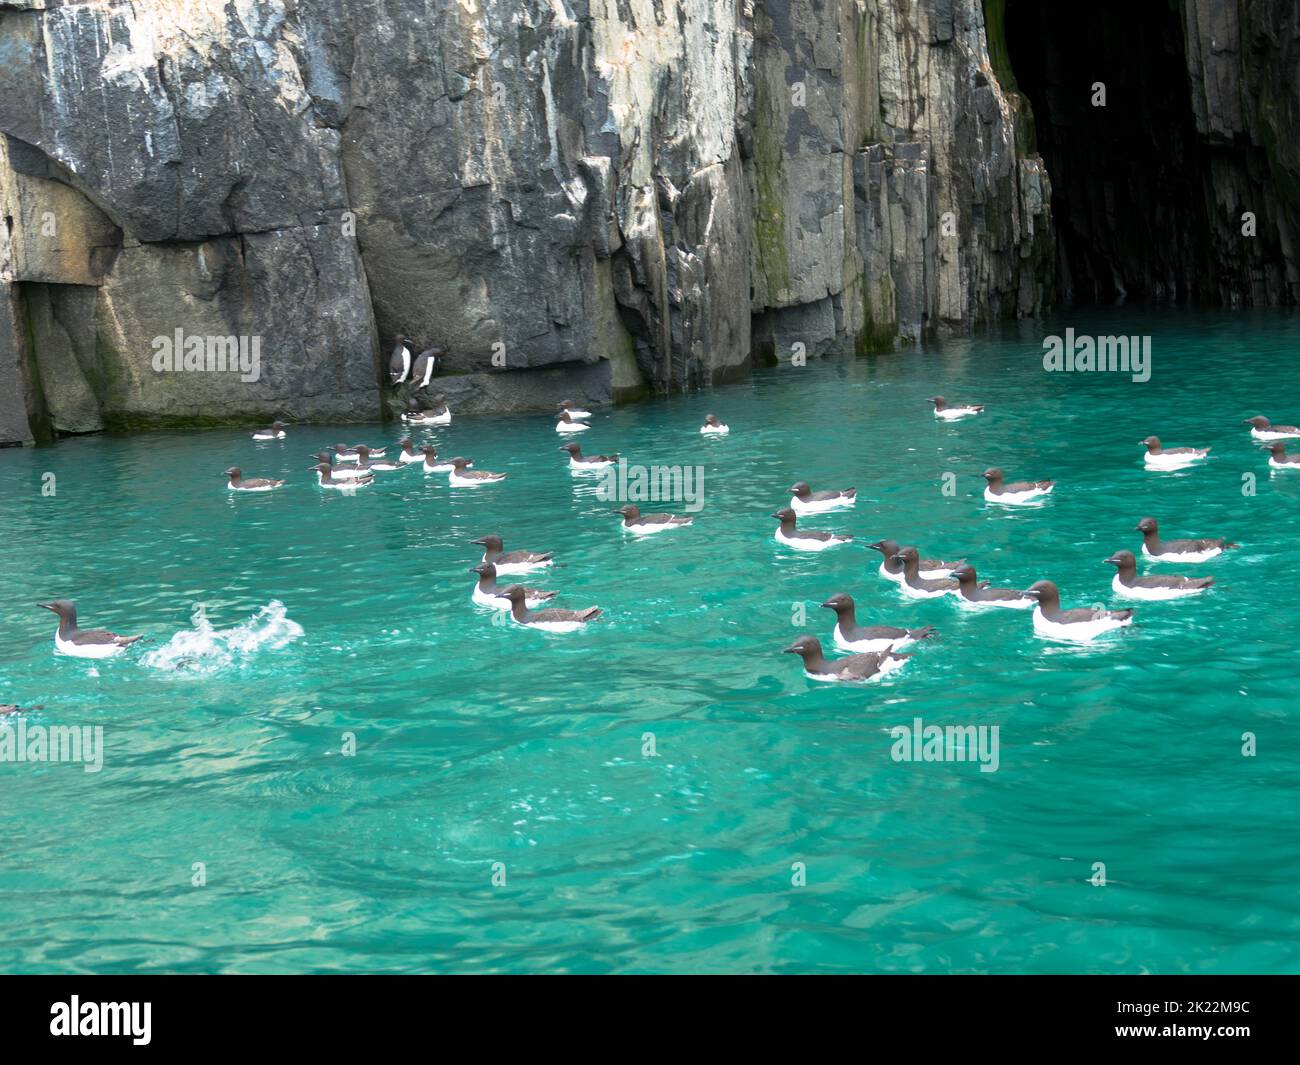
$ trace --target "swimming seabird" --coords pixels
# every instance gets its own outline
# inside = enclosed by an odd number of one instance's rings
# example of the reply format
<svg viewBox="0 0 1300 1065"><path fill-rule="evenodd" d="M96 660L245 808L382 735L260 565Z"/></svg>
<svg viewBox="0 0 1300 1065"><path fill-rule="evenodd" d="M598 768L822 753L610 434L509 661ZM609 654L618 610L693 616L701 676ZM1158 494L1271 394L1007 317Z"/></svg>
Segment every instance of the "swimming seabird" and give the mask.
<svg viewBox="0 0 1300 1065"><path fill-rule="evenodd" d="M499 535L491 534L470 542L484 547L482 562L496 565L498 574L521 574L553 565L553 553L549 552L542 553L523 550L503 552L503 540Z"/></svg>
<svg viewBox="0 0 1300 1065"><path fill-rule="evenodd" d="M621 528L636 535L646 535L693 524L693 518L665 513L655 513L642 515L637 506L629 504L622 507L615 512L622 517Z"/></svg>
<svg viewBox="0 0 1300 1065"><path fill-rule="evenodd" d="M1227 549L1238 547L1236 543L1220 538L1161 540L1156 519L1145 516L1136 526L1136 530L1143 533L1143 553L1152 560L1191 563L1203 562L1215 557Z"/></svg>
<svg viewBox="0 0 1300 1065"><path fill-rule="evenodd" d="M581 470L597 469L611 466L617 463L619 457L617 453L609 455L583 455L580 445L574 442L559 446L559 450L569 453L570 459L570 468Z"/></svg>
<svg viewBox="0 0 1300 1065"><path fill-rule="evenodd" d="M570 414L568 410L562 410L560 414L560 418L556 425L556 431L559 433L574 433L589 430L589 425L575 420Z"/></svg>
<svg viewBox="0 0 1300 1065"><path fill-rule="evenodd" d="M223 472L228 479L228 489L236 491L266 492L282 486L287 482L280 480L273 480L261 478L244 479L241 470L237 467L232 467Z"/></svg>
<svg viewBox="0 0 1300 1065"><path fill-rule="evenodd" d="M914 598L935 598L948 594L956 594L959 590L958 582L949 578L931 579L921 576L919 566L919 555L916 548L904 545L892 559L902 567L903 578L899 585L904 594Z"/></svg>
<svg viewBox="0 0 1300 1065"><path fill-rule="evenodd" d="M286 438L285 428L284 423L275 420L270 427L256 431L252 435L252 439L256 441L265 441L282 439Z"/></svg>
<svg viewBox="0 0 1300 1065"><path fill-rule="evenodd" d="M819 640L812 636L801 636L789 646L783 649L783 653L797 653L802 659L805 674L811 679L823 681L861 682L876 679L902 667L911 655L901 655L890 651L853 654L836 660L826 660Z"/></svg>
<svg viewBox="0 0 1300 1065"><path fill-rule="evenodd" d="M335 480L354 480L360 478L368 478L372 476L357 469L355 465L351 466L338 466L333 463L330 453L323 451L312 454L310 457L316 459L318 464L324 464L330 467L332 475Z"/></svg>
<svg viewBox="0 0 1300 1065"><path fill-rule="evenodd" d="M902 547L899 543L891 539L883 539L867 546L883 554L883 560L879 570L882 576L899 583L903 581L903 565L893 560ZM918 571L920 576L927 579L935 580L947 577L956 569L964 564L964 560L949 562L931 559L919 559Z"/></svg>
<svg viewBox="0 0 1300 1065"><path fill-rule="evenodd" d="M1168 471L1181 469L1206 458L1211 449L1190 447L1164 448L1157 436L1149 436L1138 443L1147 448L1144 458L1145 465L1150 469Z"/></svg>
<svg viewBox="0 0 1300 1065"><path fill-rule="evenodd" d="M1271 469L1300 469L1300 454L1288 455L1285 448L1285 444L1278 440L1268 445L1266 449L1271 453L1268 462Z"/></svg>
<svg viewBox="0 0 1300 1065"><path fill-rule="evenodd" d="M1133 610L1112 611L1101 608L1078 608L1067 610L1061 610L1059 591L1055 583L1049 580L1039 580L1025 592L1038 601L1033 614L1033 628L1037 635L1068 641L1089 641L1102 634L1131 624Z"/></svg>
<svg viewBox="0 0 1300 1065"><path fill-rule="evenodd" d="M771 515L780 522L774 534L774 539L784 545L800 551L820 551L851 542L853 536L834 534L823 531L801 529L797 527L797 516L792 508L787 507L779 509Z"/></svg>
<svg viewBox="0 0 1300 1065"><path fill-rule="evenodd" d="M988 582L979 582L974 566L962 565L953 571L952 576L958 583L959 588L957 597L962 606L976 608L988 607L993 608L1029 609L1035 606L1037 601L1022 591L1008 588L988 588Z"/></svg>
<svg viewBox="0 0 1300 1065"><path fill-rule="evenodd" d="M140 640L142 636L125 636L103 630L80 630L77 625L77 610L74 602L69 600L54 600L47 603L36 604L57 614L60 620L54 639L57 654L88 658L105 658L119 655L130 645Z"/></svg>
<svg viewBox="0 0 1300 1065"><path fill-rule="evenodd" d="M590 411L580 408L571 400L563 400L558 405L558 409L565 411L572 419L590 419L592 416Z"/></svg>
<svg viewBox="0 0 1300 1065"><path fill-rule="evenodd" d="M445 472L449 473L455 468L450 459L438 460L435 448L431 445L424 445L421 449L423 460L422 470L426 474L437 472Z"/></svg>
<svg viewBox="0 0 1300 1065"><path fill-rule="evenodd" d="M705 435L725 435L729 434L729 426L721 422L715 414L710 413L705 416L704 423L698 432Z"/></svg>
<svg viewBox="0 0 1300 1065"><path fill-rule="evenodd" d="M1252 425L1251 436L1257 440L1267 442L1300 438L1300 427L1289 425L1272 425L1267 417L1261 416L1256 416L1245 420L1245 424Z"/></svg>
<svg viewBox="0 0 1300 1065"><path fill-rule="evenodd" d="M373 484L374 480L373 474L362 471L356 471L354 476L348 477L342 475L334 476L334 469L329 463L320 463L310 468L319 474L318 483L321 487L339 490L351 490Z"/></svg>
<svg viewBox="0 0 1300 1065"><path fill-rule="evenodd" d="M983 497L988 501L1004 505L1022 505L1036 502L1052 492L1055 483L1051 480L1005 483L1003 471L999 468L993 467L986 470L982 475L987 482Z"/></svg>
<svg viewBox="0 0 1300 1065"><path fill-rule="evenodd" d="M819 605L834 611L837 619L833 632L833 641L837 647L856 652L877 652L903 649L919 640L935 635L933 626L911 629L907 629L890 626L862 626L857 623L855 602L847 593L836 593Z"/></svg>
<svg viewBox="0 0 1300 1065"><path fill-rule="evenodd" d="M511 617L515 623L528 627L559 633L577 631L601 613L601 608L592 606L581 610L551 608L533 611L526 607L526 589L516 584L504 589L502 593L511 602Z"/></svg>
<svg viewBox="0 0 1300 1065"><path fill-rule="evenodd" d="M934 414L936 418L947 420L954 420L978 414L985 409L983 405L949 405L943 396L935 396L929 400L934 406Z"/></svg>
<svg viewBox="0 0 1300 1065"><path fill-rule="evenodd" d="M365 445L358 445L356 449L357 455L356 470L363 472L392 472L406 468L401 461L372 458L371 449Z"/></svg>
<svg viewBox="0 0 1300 1065"><path fill-rule="evenodd" d="M452 466L449 476L449 485L457 487L477 487L502 481L507 477L506 473L476 470L468 468L474 464L471 459L464 457L456 457L449 460Z"/></svg>
<svg viewBox="0 0 1300 1065"><path fill-rule="evenodd" d="M502 610L511 608L511 601L503 594L505 589L497 584L498 569L494 564L485 562L472 567L470 571L478 574L479 578L472 593L472 601L477 604ZM557 593L530 588L525 588L525 606L531 610L556 597Z"/></svg>
<svg viewBox="0 0 1300 1065"><path fill-rule="evenodd" d="M1136 570L1136 559L1132 551L1121 550L1108 557L1105 562L1117 567L1117 572L1112 581L1112 589L1123 598L1147 600L1161 600L1185 597L1203 592L1213 584L1214 579L1210 577L1193 577L1162 575L1138 577Z"/></svg>
<svg viewBox="0 0 1300 1065"><path fill-rule="evenodd" d="M856 488L813 492L807 483L800 481L790 487L792 495L789 505L796 513L819 513L841 508L853 507L856 503Z"/></svg>

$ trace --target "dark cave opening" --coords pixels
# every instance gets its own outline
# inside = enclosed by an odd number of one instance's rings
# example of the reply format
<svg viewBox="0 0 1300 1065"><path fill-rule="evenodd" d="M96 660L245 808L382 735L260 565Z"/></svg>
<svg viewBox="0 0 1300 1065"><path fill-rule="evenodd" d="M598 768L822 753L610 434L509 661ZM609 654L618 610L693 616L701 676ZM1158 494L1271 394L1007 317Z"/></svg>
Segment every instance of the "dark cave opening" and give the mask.
<svg viewBox="0 0 1300 1065"><path fill-rule="evenodd" d="M1222 297L1215 275L1212 224L1208 215L1206 175L1211 161L1197 134L1189 92L1181 18L1177 5L1163 0L1005 0L1005 52L1019 90L1032 104L1037 145L1052 181L1052 214L1057 236L1057 291L1061 303L1111 303L1125 300L1216 304ZM1097 105L1098 83L1104 87L1104 106Z"/></svg>

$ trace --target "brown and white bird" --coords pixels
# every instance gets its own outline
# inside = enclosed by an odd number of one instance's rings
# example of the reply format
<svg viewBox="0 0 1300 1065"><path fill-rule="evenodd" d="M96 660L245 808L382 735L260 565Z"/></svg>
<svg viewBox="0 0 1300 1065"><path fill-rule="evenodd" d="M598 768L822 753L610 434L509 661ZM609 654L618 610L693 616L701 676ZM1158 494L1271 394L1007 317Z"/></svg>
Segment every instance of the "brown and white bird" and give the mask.
<svg viewBox="0 0 1300 1065"><path fill-rule="evenodd" d="M1051 480L1005 483L1003 471L999 468L993 467L984 471L982 476L987 481L983 496L987 501L1004 505L1023 505L1036 502L1052 492L1055 483Z"/></svg>
<svg viewBox="0 0 1300 1065"><path fill-rule="evenodd" d="M527 590L519 585L511 585L501 593L511 602L511 618L517 624L545 631L560 633L578 631L602 612L599 607L590 607L580 610L553 608L531 611L526 605Z"/></svg>
<svg viewBox="0 0 1300 1065"><path fill-rule="evenodd" d="M1135 555L1131 551L1123 550L1115 553L1103 561L1118 568L1112 582L1112 587L1115 593L1123 598L1142 600L1163 600L1186 597L1204 592L1215 582L1212 577L1191 577L1164 575L1138 577Z"/></svg>
<svg viewBox="0 0 1300 1065"><path fill-rule="evenodd" d="M244 479L241 470L237 467L232 467L223 472L228 480L228 488L233 491L266 492L282 486L287 482L281 480L275 480L260 478Z"/></svg>
<svg viewBox="0 0 1300 1065"><path fill-rule="evenodd" d="M474 544L483 546L484 550L482 562L495 564L498 574L521 574L553 566L553 553L549 552L542 553L524 550L504 552L502 538L495 533L470 541Z"/></svg>
<svg viewBox="0 0 1300 1065"><path fill-rule="evenodd" d="M833 660L826 659L819 640L812 636L801 636L790 645L783 649L783 653L795 653L801 657L805 674L811 679L832 682L863 682L877 679L902 667L911 655L898 654L891 651L860 653Z"/></svg>
<svg viewBox="0 0 1300 1065"><path fill-rule="evenodd" d="M452 467L449 476L449 485L456 487L477 487L502 481L506 478L507 474L495 472L470 469L473 464L472 460L464 457L456 457L449 460Z"/></svg>
<svg viewBox="0 0 1300 1065"><path fill-rule="evenodd" d="M666 513L641 514L638 507L628 504L615 511L622 517L621 527L626 531L638 536L649 535L670 529L684 527L693 524L693 518Z"/></svg>
<svg viewBox="0 0 1300 1065"><path fill-rule="evenodd" d="M63 655L87 658L107 658L121 654L129 646L142 639L142 635L126 636L103 630L83 630L78 628L76 604L69 600L54 600L36 605L54 612L58 616L59 622L54 639L56 652Z"/></svg>

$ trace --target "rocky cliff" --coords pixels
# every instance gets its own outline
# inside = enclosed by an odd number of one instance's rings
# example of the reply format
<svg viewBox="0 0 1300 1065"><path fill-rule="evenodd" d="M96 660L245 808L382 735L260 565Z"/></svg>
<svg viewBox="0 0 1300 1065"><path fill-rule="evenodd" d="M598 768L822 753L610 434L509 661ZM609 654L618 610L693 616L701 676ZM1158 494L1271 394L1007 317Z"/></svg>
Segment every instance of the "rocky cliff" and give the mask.
<svg viewBox="0 0 1300 1065"><path fill-rule="evenodd" d="M100 428L249 421L374 419L404 398L383 387L382 367L394 333L445 349L436 385L460 411L548 408L563 394L591 404L722 381L763 360L882 349L1039 310L1052 301L1058 272L1049 181L1008 57L1004 0L82 0L0 0L0 442ZM1258 140L1272 179L1296 176L1295 11L1287 0L1187 0L1188 74L1181 85L1205 142ZM1293 299L1294 252L1281 193L1265 219L1287 283L1255 286L1250 302ZM242 345L261 353L256 374L197 368ZM160 351L197 344L195 362L159 363ZM1217 30L1229 12L1240 47L1225 50ZM1263 68L1270 49L1293 67Z"/></svg>

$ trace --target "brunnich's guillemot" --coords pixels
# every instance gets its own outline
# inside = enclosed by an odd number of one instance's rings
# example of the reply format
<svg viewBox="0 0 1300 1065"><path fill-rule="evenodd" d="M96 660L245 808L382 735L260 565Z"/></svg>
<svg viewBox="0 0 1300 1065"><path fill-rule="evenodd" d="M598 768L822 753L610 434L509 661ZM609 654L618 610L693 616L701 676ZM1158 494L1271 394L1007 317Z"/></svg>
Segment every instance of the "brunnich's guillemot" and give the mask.
<svg viewBox="0 0 1300 1065"><path fill-rule="evenodd" d="M945 595L958 593L959 587L957 581L949 578L931 579L923 577L920 572L920 561L918 552L914 547L906 546L900 549L893 560L902 566L903 578L899 585L904 594L914 598L935 598Z"/></svg>
<svg viewBox="0 0 1300 1065"><path fill-rule="evenodd" d="M335 476L333 467L327 463L320 463L310 469L318 473L318 483L321 487L339 490L352 490L374 484L374 475L363 471L356 471L352 477Z"/></svg>
<svg viewBox="0 0 1300 1065"><path fill-rule="evenodd" d="M799 551L819 551L851 542L853 538L849 535L840 535L822 531L804 530L796 527L797 516L793 508L785 507L773 513L772 517L777 518L780 523L774 534L774 539L779 543Z"/></svg>
<svg viewBox="0 0 1300 1065"><path fill-rule="evenodd" d="M1023 505L1035 503L1052 492L1055 483L1051 480L1005 483L1003 471L995 467L986 470L982 475L987 483L984 492L984 497L987 501L1004 505Z"/></svg>
<svg viewBox="0 0 1300 1065"><path fill-rule="evenodd" d="M451 460L439 460L435 448L431 445L424 445L421 449L423 460L422 470L426 474L437 472L449 473L454 469Z"/></svg>
<svg viewBox="0 0 1300 1065"><path fill-rule="evenodd" d="M964 565L953 571L952 576L958 583L959 587L957 597L962 607L975 608L995 608L1030 609L1036 605L1036 600L1020 590L988 587L988 582L979 582L974 566Z"/></svg>
<svg viewBox="0 0 1300 1065"><path fill-rule="evenodd" d="M456 487L478 487L503 481L507 477L506 473L470 469L474 460L461 456L450 459L452 467L449 476L449 485Z"/></svg>
<svg viewBox="0 0 1300 1065"><path fill-rule="evenodd" d="M412 348L404 335L398 334L395 339L395 345L390 356L389 367L389 375L390 383L394 385L403 383L408 379L412 364Z"/></svg>
<svg viewBox="0 0 1300 1065"><path fill-rule="evenodd" d="M1145 465L1150 469L1165 471L1178 470L1205 459L1209 455L1210 448L1201 449L1190 447L1164 448L1157 436L1149 436L1138 443L1147 448L1144 458Z"/></svg>
<svg viewBox="0 0 1300 1065"><path fill-rule="evenodd" d="M1110 611L1100 608L1078 608L1067 610L1061 610L1059 591L1054 582L1042 579L1031 586L1026 593L1038 601L1033 614L1033 627L1036 634L1044 637L1075 642L1091 640L1104 633L1131 625L1133 610Z"/></svg>
<svg viewBox="0 0 1300 1065"><path fill-rule="evenodd" d="M1245 420L1244 424L1252 425L1251 436L1256 440L1268 442L1300 438L1300 427L1288 425L1272 425L1267 417L1261 416L1256 416Z"/></svg>
<svg viewBox="0 0 1300 1065"><path fill-rule="evenodd" d="M373 457L371 449L365 445L358 445L356 449L357 454L356 469L362 473L385 472L391 472L405 469L404 465L399 461Z"/></svg>
<svg viewBox="0 0 1300 1065"><path fill-rule="evenodd" d="M471 572L477 573L479 577L472 594L472 601L476 604L502 610L511 608L511 601L503 594L504 589L497 584L497 567L491 563L482 563L471 568ZM531 610L556 597L557 593L530 588L525 588L525 606Z"/></svg>
<svg viewBox="0 0 1300 1065"><path fill-rule="evenodd" d="M252 434L252 439L256 441L264 441L286 439L285 424L275 420L269 428L261 429Z"/></svg>
<svg viewBox="0 0 1300 1065"><path fill-rule="evenodd" d="M1112 587L1116 594L1123 598L1143 600L1161 600L1187 597L1203 592L1213 584L1214 579L1210 577L1158 576L1137 577L1135 554L1123 549L1103 561L1117 567L1117 572L1112 581Z"/></svg>
<svg viewBox="0 0 1300 1065"><path fill-rule="evenodd" d="M943 396L935 396L929 400L934 406L934 414L936 418L947 420L954 420L978 414L984 411L984 405L949 405Z"/></svg>
<svg viewBox="0 0 1300 1065"><path fill-rule="evenodd" d="M125 636L103 630L80 630L77 626L77 610L74 602L69 600L56 600L36 605L49 610L59 615L59 623L54 639L56 652L63 655L88 658L105 658L119 655L130 645L142 639L142 636Z"/></svg>
<svg viewBox="0 0 1300 1065"><path fill-rule="evenodd" d="M510 602L512 620L518 624L547 631L560 633L577 631L601 613L601 609L593 606L580 610L552 608L533 611L526 607L527 591L521 586L516 584L504 589L502 593Z"/></svg>
<svg viewBox="0 0 1300 1065"><path fill-rule="evenodd" d="M1266 446L1270 456L1268 462L1271 469L1300 469L1300 455L1287 455L1284 444L1278 440Z"/></svg>
<svg viewBox="0 0 1300 1065"><path fill-rule="evenodd" d="M223 472L228 480L228 489L234 491L266 492L285 485L285 481L260 478L244 479L241 470L237 467L232 467Z"/></svg>
<svg viewBox="0 0 1300 1065"><path fill-rule="evenodd" d="M837 619L833 632L833 642L837 647L854 652L880 652L905 648L919 640L935 635L932 625L914 629L907 629L890 626L862 626L857 623L854 599L846 593L836 593L819 605L834 611Z"/></svg>
<svg viewBox="0 0 1300 1065"><path fill-rule="evenodd" d="M1145 517L1136 525L1136 530L1143 533L1143 554L1152 560L1191 563L1203 562L1220 555L1224 550L1237 547L1237 543L1218 538L1160 540L1156 518Z"/></svg>
<svg viewBox="0 0 1300 1065"><path fill-rule="evenodd" d="M491 534L470 542L484 547L483 563L494 563L499 574L522 574L553 565L553 553L549 552L542 553L522 550L503 552L503 540L499 535Z"/></svg>
<svg viewBox="0 0 1300 1065"><path fill-rule="evenodd" d="M369 477L354 466L340 467L332 463L331 455L327 452L322 451L313 454L309 457L316 459L318 464L323 464L330 466L332 475L336 480L354 480L360 477Z"/></svg>
<svg viewBox="0 0 1300 1065"><path fill-rule="evenodd" d="M893 560L902 548L899 543L890 539L883 539L867 546L883 554L883 559L879 572L888 579L901 583L904 576L902 563ZM925 579L937 580L950 576L953 571L964 564L964 559L953 562L929 559L919 559L919 575Z"/></svg>
<svg viewBox="0 0 1300 1065"><path fill-rule="evenodd" d="M593 416L590 411L579 407L571 400L563 400L558 405L558 409L564 411L573 419L589 419Z"/></svg>
<svg viewBox="0 0 1300 1065"><path fill-rule="evenodd" d="M721 422L715 414L710 413L706 415L704 422L699 431L702 435L725 435L729 434L729 426Z"/></svg>
<svg viewBox="0 0 1300 1065"><path fill-rule="evenodd" d="M840 491L831 490L814 492L806 482L796 482L790 489L792 496L789 506L797 513L803 514L824 512L836 509L854 507L856 503L856 488L851 488Z"/></svg>
<svg viewBox="0 0 1300 1065"><path fill-rule="evenodd" d="M897 654L889 651L853 654L833 661L826 659L819 640L812 636L801 636L782 652L800 654L806 676L817 681L860 682L877 679L902 667L910 656Z"/></svg>
<svg viewBox="0 0 1300 1065"><path fill-rule="evenodd" d="M620 524L622 529L635 535L642 536L691 525L694 518L666 513L655 513L642 515L637 506L628 504L615 511L623 518Z"/></svg>
<svg viewBox="0 0 1300 1065"><path fill-rule="evenodd" d="M561 446L559 450L566 452L570 455L569 465L571 469L587 470L608 467L617 463L619 457L617 453L610 455L596 455L584 456L579 444L572 442Z"/></svg>
<svg viewBox="0 0 1300 1065"><path fill-rule="evenodd" d="M413 387L417 390L426 388L431 380L438 355L442 354L442 348L435 346L420 353L413 362L409 379Z"/></svg>
<svg viewBox="0 0 1300 1065"><path fill-rule="evenodd" d="M332 446L337 461L344 462L357 462L360 457L360 449L367 445L357 445L353 447L340 443ZM368 455L372 460L384 457L386 453L385 449L367 448Z"/></svg>
<svg viewBox="0 0 1300 1065"><path fill-rule="evenodd" d="M585 431L589 429L589 425L573 419L567 410L562 410L560 414L560 419L555 426L558 433L575 433Z"/></svg>

